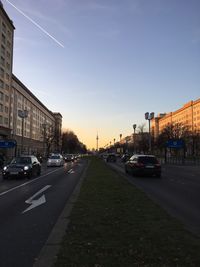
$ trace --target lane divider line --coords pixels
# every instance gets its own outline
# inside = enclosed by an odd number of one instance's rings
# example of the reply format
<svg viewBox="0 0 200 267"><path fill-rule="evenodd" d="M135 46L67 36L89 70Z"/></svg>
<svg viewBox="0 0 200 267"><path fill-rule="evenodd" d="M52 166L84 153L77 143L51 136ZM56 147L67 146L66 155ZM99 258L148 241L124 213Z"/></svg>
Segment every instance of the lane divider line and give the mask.
<svg viewBox="0 0 200 267"><path fill-rule="evenodd" d="M54 170L48 173L38 177L39 178L36 178L30 181L24 183L18 186L12 188L8 190L1 193L0 192L0 196L2 196L6 194L15 190L24 186L32 183L35 182L40 179L61 169L57 169L55 170Z"/></svg>

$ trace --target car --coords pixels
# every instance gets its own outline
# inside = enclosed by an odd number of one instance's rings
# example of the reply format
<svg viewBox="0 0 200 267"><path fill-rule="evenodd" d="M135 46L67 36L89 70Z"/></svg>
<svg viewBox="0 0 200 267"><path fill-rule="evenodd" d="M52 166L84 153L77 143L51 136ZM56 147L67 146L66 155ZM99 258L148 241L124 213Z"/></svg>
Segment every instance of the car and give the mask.
<svg viewBox="0 0 200 267"><path fill-rule="evenodd" d="M73 162L75 160L73 155L71 154L68 154L64 155L64 158L65 162Z"/></svg>
<svg viewBox="0 0 200 267"><path fill-rule="evenodd" d="M128 154L124 154L123 156L122 154L121 161L122 162L127 162L125 161L129 160L130 157L132 157Z"/></svg>
<svg viewBox="0 0 200 267"><path fill-rule="evenodd" d="M117 158L115 154L111 153L112 154L108 154L106 158L106 162L116 162Z"/></svg>
<svg viewBox="0 0 200 267"><path fill-rule="evenodd" d="M145 176L151 176L155 175L157 177L161 177L161 165L155 155L133 155L125 164L125 171L126 173L130 173L133 175L140 176L144 175Z"/></svg>
<svg viewBox="0 0 200 267"><path fill-rule="evenodd" d="M26 156L22 156L14 157L9 164L3 167L2 176L5 179L12 177L25 177L30 178L34 176L39 176L41 173L41 164L37 158L37 157L30 155L24 155Z"/></svg>
<svg viewBox="0 0 200 267"><path fill-rule="evenodd" d="M53 154L48 158L47 163L47 167L56 166L63 166L64 164L64 160L62 155L58 154Z"/></svg>

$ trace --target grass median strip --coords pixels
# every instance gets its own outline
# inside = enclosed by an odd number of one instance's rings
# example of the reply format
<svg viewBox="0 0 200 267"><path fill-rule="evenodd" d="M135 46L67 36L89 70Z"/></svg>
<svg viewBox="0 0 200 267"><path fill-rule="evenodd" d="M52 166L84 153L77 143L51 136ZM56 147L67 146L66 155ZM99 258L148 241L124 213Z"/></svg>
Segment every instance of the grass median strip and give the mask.
<svg viewBox="0 0 200 267"><path fill-rule="evenodd" d="M171 217L162 209L156 204L151 201L147 196L110 168L100 159L93 157L84 180L79 197L72 211L70 218L70 222L55 264L56 267L64 266L73 267L99 267L154 266L152 267L161 266L165 267L178 266L200 266L200 239L194 236L184 229L182 225L178 221Z"/></svg>

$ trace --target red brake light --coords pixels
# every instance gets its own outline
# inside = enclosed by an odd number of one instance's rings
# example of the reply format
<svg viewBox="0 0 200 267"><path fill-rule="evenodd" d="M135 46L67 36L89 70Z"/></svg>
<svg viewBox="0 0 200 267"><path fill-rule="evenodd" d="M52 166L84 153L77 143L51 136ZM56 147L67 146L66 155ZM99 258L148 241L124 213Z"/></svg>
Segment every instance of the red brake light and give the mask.
<svg viewBox="0 0 200 267"><path fill-rule="evenodd" d="M135 164L137 167L144 167L144 164L143 163L139 163L139 162Z"/></svg>

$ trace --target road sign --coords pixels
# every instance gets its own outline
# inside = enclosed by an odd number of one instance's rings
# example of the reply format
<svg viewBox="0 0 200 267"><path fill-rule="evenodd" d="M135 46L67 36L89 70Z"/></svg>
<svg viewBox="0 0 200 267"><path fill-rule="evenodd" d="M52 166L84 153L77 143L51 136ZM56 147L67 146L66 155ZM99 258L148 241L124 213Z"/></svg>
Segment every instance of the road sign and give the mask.
<svg viewBox="0 0 200 267"><path fill-rule="evenodd" d="M16 140L0 140L0 148L14 148L17 144Z"/></svg>
<svg viewBox="0 0 200 267"><path fill-rule="evenodd" d="M166 147L171 148L178 148L176 149L180 148L184 148L185 145L184 140L180 139L170 139L172 140L168 140L166 143Z"/></svg>

